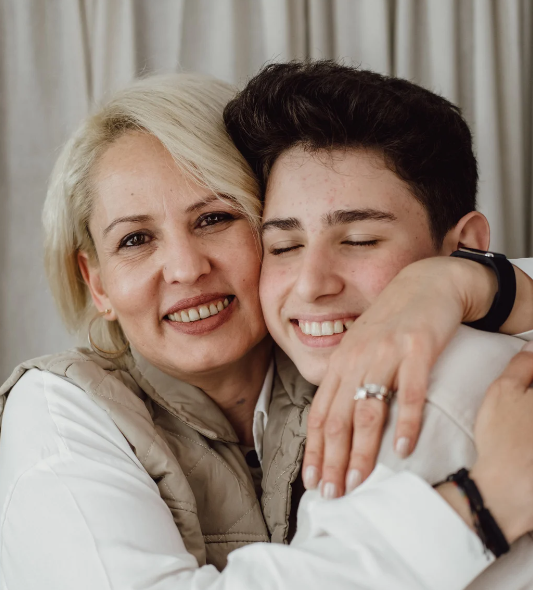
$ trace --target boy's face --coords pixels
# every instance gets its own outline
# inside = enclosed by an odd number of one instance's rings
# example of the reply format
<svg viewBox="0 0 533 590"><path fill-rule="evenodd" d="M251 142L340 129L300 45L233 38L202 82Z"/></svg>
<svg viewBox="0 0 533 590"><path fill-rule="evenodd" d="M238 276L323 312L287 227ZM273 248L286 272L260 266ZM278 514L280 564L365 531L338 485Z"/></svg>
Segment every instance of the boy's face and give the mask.
<svg viewBox="0 0 533 590"><path fill-rule="evenodd" d="M330 355L341 340L348 326L369 307L380 292L402 268L416 260L440 254L433 243L427 213L402 180L386 167L382 157L368 150L356 150L310 153L295 147L281 156L276 162L270 175L266 194L263 225L264 258L260 286L260 296L267 325L274 339L295 363L298 369L307 380L318 385L326 372Z"/></svg>

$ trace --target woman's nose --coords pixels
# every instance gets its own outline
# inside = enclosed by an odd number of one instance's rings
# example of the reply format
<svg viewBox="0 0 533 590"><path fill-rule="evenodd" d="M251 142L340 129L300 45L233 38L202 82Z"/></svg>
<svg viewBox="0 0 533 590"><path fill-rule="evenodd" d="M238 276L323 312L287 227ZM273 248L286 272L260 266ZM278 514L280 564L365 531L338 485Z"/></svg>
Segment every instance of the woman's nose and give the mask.
<svg viewBox="0 0 533 590"><path fill-rule="evenodd" d="M180 241L179 245L169 248L165 255L163 263L163 275L165 282L169 283L194 284L204 275L210 274L211 268L211 263L208 254L197 244L191 239L186 241Z"/></svg>
<svg viewBox="0 0 533 590"><path fill-rule="evenodd" d="M324 296L338 295L342 290L344 284L341 276L337 271L334 257L318 249L313 251L309 250L303 258L296 278L295 289L302 301L311 303Z"/></svg>

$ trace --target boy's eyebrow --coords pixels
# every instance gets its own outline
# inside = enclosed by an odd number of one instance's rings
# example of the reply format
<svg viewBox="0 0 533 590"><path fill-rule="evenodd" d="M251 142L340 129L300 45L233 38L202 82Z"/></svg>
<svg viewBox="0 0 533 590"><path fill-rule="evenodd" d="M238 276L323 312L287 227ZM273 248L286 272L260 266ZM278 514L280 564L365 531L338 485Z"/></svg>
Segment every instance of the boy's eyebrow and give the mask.
<svg viewBox="0 0 533 590"><path fill-rule="evenodd" d="M368 208L363 209L343 210L336 210L323 215L322 218L322 223L327 226L333 226L347 224L359 221L371 220L392 222L397 221L397 217L392 213L376 209ZM263 223L261 227L261 232L262 236L267 230L276 229L288 231L293 230L303 230L303 227L299 219L294 217L286 218L273 218Z"/></svg>
<svg viewBox="0 0 533 590"><path fill-rule="evenodd" d="M261 234L263 234L270 229L278 229L287 231L294 230L302 230L303 228L301 222L297 218L293 217L287 218L273 218L263 223L261 227Z"/></svg>
<svg viewBox="0 0 533 590"><path fill-rule="evenodd" d="M368 208L363 209L343 210L338 210L326 213L322 217L322 221L326 226L331 226L347 224L359 221L373 220L380 221L387 221L392 222L397 221L397 217L392 213L376 209Z"/></svg>

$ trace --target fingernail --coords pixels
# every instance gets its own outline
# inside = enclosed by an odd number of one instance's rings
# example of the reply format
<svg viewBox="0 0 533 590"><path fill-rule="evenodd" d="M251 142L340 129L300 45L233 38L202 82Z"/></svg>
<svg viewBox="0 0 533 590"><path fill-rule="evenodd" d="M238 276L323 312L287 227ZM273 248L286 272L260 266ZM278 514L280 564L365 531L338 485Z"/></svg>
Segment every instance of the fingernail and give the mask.
<svg viewBox="0 0 533 590"><path fill-rule="evenodd" d="M525 342L527 343L523 346L522 350L526 351L533 352L533 341L528 341L530 342Z"/></svg>
<svg viewBox="0 0 533 590"><path fill-rule="evenodd" d="M410 442L409 438L405 437L400 437L402 438L399 438L396 444L395 450L398 455L402 458L406 458L409 454Z"/></svg>
<svg viewBox="0 0 533 590"><path fill-rule="evenodd" d="M319 481L318 470L315 466L308 466L305 470L303 480L305 488L309 490L316 489Z"/></svg>
<svg viewBox="0 0 533 590"><path fill-rule="evenodd" d="M334 483L328 482L323 485L322 490L322 497L327 500L335 499L336 495L336 486Z"/></svg>
<svg viewBox="0 0 533 590"><path fill-rule="evenodd" d="M346 494L352 491L361 484L362 479L362 475L360 471L356 469L351 469L348 473L346 480Z"/></svg>

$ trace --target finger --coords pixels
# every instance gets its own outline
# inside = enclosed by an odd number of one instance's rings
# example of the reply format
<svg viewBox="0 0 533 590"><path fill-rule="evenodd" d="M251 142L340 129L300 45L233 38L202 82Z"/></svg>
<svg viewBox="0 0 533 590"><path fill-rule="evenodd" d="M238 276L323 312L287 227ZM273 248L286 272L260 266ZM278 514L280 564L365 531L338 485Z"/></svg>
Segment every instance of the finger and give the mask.
<svg viewBox="0 0 533 590"><path fill-rule="evenodd" d="M346 479L346 493L350 492L369 476L374 468L381 444L384 425L388 414L388 405L382 401L370 399L356 402L354 421L354 433L352 443L352 447Z"/></svg>
<svg viewBox="0 0 533 590"><path fill-rule="evenodd" d="M302 466L302 476L304 485L306 489L315 489L322 476L322 472L324 441L324 427L332 400L335 396L338 386L338 376L328 373L316 393L312 402L308 418L307 427L307 437L304 458Z"/></svg>
<svg viewBox="0 0 533 590"><path fill-rule="evenodd" d="M346 477L347 491L351 491L369 476L375 465L379 451L385 422L388 415L388 404L375 400L360 400L356 402L354 416L354 432L348 470ZM365 375L364 384L376 384L392 390L395 378L395 374L399 361L394 354L395 350L388 347L385 347L374 357L369 365L375 364L377 368L370 366ZM354 387L352 394L356 391Z"/></svg>
<svg viewBox="0 0 533 590"><path fill-rule="evenodd" d="M414 450L421 430L424 408L427 394L431 364L428 360L410 356L403 361L398 373L398 389L397 394L399 407L394 446L396 452L400 457L405 458Z"/></svg>
<svg viewBox="0 0 533 590"><path fill-rule="evenodd" d="M513 357L498 380L499 381L503 379L512 381L526 389L530 386L533 380L533 352L528 348L524 348L523 350ZM525 346L529 346L532 343L529 343Z"/></svg>
<svg viewBox="0 0 533 590"><path fill-rule="evenodd" d="M350 386L348 394L345 388L341 387L334 399L330 408L324 427L324 457L322 467L322 495L327 498L338 497L344 493L345 476L351 450L353 434L354 407L353 390Z"/></svg>

